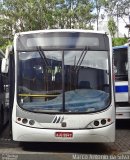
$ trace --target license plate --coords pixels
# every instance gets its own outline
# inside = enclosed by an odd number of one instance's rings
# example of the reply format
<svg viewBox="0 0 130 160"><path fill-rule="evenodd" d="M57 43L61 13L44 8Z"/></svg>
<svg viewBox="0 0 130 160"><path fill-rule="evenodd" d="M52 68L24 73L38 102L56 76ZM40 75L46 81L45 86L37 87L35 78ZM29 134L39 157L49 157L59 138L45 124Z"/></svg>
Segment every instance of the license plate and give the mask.
<svg viewBox="0 0 130 160"><path fill-rule="evenodd" d="M71 132L55 132L55 137L68 138L72 138L73 137L73 133Z"/></svg>

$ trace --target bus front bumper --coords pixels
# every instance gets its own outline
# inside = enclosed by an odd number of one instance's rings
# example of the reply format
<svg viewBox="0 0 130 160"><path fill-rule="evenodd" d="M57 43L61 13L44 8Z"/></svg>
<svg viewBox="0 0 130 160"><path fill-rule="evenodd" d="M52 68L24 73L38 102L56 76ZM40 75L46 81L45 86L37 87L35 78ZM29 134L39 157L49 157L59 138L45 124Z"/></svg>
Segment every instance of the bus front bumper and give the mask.
<svg viewBox="0 0 130 160"><path fill-rule="evenodd" d="M110 125L105 127L93 129L89 129L71 130L64 130L48 129L44 129L32 128L21 125L15 122L13 122L12 126L13 135L13 139L14 141L29 142L114 142L115 140L115 123L113 123ZM56 136L56 133L61 133L59 134L66 133L71 133L71 136L59 136L61 135Z"/></svg>

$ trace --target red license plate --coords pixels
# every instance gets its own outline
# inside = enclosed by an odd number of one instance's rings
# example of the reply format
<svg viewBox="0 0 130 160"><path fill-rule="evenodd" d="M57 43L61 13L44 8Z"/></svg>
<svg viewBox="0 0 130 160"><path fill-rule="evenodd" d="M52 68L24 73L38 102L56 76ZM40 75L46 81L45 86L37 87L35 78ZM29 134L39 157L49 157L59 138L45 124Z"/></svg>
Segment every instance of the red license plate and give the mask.
<svg viewBox="0 0 130 160"><path fill-rule="evenodd" d="M72 138L73 137L73 133L71 132L55 132L55 137L68 138Z"/></svg>

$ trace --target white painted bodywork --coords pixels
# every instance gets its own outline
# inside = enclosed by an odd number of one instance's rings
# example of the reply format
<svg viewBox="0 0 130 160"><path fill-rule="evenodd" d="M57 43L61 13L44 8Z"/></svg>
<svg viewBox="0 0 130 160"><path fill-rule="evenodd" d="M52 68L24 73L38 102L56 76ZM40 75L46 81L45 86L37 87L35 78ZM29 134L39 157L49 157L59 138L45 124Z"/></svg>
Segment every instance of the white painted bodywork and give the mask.
<svg viewBox="0 0 130 160"><path fill-rule="evenodd" d="M115 98L116 102L128 102L128 92L117 92L119 93L115 93ZM117 81L119 82L115 82L115 86L128 86L128 81Z"/></svg>
<svg viewBox="0 0 130 160"><path fill-rule="evenodd" d="M26 127L18 124L14 122L13 123L13 140L16 141L34 142L101 142L114 142L115 140L115 132L113 132L115 129L115 123L112 124L112 125L102 128L95 129L91 129L73 130L63 130L66 132L73 132L74 137L72 138L67 138L55 137L55 132L61 132L61 130L49 129L39 129Z"/></svg>
<svg viewBox="0 0 130 160"><path fill-rule="evenodd" d="M36 125L47 127L46 128L48 129L34 128L25 126L17 123L16 120L17 122L16 118L15 105L14 106L12 123L13 139L15 141L35 142L114 142L115 140L115 112L113 107L112 106L108 108L108 109L98 113L96 113L85 115L87 114L81 115L63 115L64 117L64 121L67 122L68 126L69 129L65 129L66 128L61 127L61 123L55 124L51 123L45 124L40 123ZM89 125L92 121L100 119L101 118L110 118L111 120L111 124L107 126L97 128L93 129L91 129L93 128L87 129L88 123ZM68 137L63 138L59 137L55 137L55 132L73 132L73 138L66 138ZM79 124L81 128L79 129L75 129L79 126ZM52 129L49 129L50 126L50 128L54 126L54 125L56 126ZM71 129L69 128L75 128L73 129Z"/></svg>
<svg viewBox="0 0 130 160"><path fill-rule="evenodd" d="M49 125L51 126L52 124L46 124L47 129L35 128L25 126L17 123L16 116L16 106L18 106L17 101L17 84L15 83L15 92L13 109L12 118L12 126L13 140L15 141L36 142L114 142L115 140L115 108L113 88L113 81L111 78L111 85L112 83L111 89L112 93L111 91L112 100L110 106L106 109L102 111L90 114L74 114L64 115L64 119L67 123L69 127L69 129L67 129L61 128L61 124L57 124L57 127L53 128L54 129L49 129ZM101 119L102 118L110 118L111 120L111 124L107 126L102 127L93 129L87 129L88 124L95 120ZM57 138L54 136L56 131L63 132L61 131L69 132L73 132L73 138L61 138L59 137ZM49 32L45 30L46 31L33 31L29 32L21 33L16 34L14 40L14 52L16 52L16 40L19 35L20 34L36 33L45 32ZM82 30L60 30L57 31L65 32L74 32L76 31L92 33L101 33L105 34L105 32L99 32ZM111 39L109 36L110 44L110 62L112 65L112 52ZM17 72L17 67L16 63L15 64L15 72L16 74ZM15 73L15 76L15 80L17 83L17 77ZM43 125L45 128L45 124L38 124L36 124L41 126ZM58 30L50 30L50 31L54 32ZM80 129L76 128L80 125ZM15 56L15 62L16 62L16 54ZM112 66L110 72L112 73Z"/></svg>

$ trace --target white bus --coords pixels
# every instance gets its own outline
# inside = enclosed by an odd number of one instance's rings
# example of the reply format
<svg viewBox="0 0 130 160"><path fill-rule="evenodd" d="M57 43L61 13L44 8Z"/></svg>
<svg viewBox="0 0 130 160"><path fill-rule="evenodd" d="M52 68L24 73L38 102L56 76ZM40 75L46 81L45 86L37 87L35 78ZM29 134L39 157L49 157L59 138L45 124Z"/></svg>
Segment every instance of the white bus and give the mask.
<svg viewBox="0 0 130 160"><path fill-rule="evenodd" d="M3 72L7 72L8 68L8 58L10 63L9 68L11 78L10 85L10 95L14 95L10 99L10 105L12 105L12 136L14 141L35 142L115 142L115 108L114 101L112 65L112 49L111 38L104 32L81 30L59 30L48 30L32 31L17 33L14 38L14 45L12 51L8 50L6 57L3 61L2 68Z"/></svg>
<svg viewBox="0 0 130 160"><path fill-rule="evenodd" d="M116 109L116 119L130 119L130 103L128 101L128 53L128 46L127 44L125 45L117 46L113 47L114 66L115 76L115 93Z"/></svg>
<svg viewBox="0 0 130 160"><path fill-rule="evenodd" d="M130 38L128 41L128 53L127 51L128 55L128 88L130 88ZM130 105L130 89L128 89L128 101ZM129 116L130 118L130 113Z"/></svg>
<svg viewBox="0 0 130 160"><path fill-rule="evenodd" d="M9 119L9 113L8 115L9 111L9 106L7 105L7 101L5 100L7 100L6 96L7 96L6 92L7 94L6 89L6 84L8 83L8 79L7 74L2 73L0 69L0 133L1 133L4 126L8 121ZM0 66L1 68L2 59L3 59L5 55L1 49L0 52Z"/></svg>

